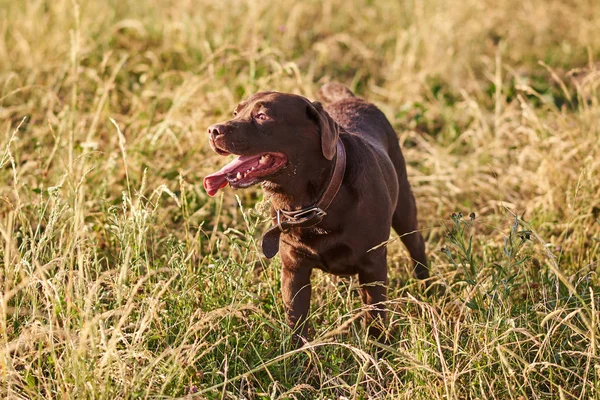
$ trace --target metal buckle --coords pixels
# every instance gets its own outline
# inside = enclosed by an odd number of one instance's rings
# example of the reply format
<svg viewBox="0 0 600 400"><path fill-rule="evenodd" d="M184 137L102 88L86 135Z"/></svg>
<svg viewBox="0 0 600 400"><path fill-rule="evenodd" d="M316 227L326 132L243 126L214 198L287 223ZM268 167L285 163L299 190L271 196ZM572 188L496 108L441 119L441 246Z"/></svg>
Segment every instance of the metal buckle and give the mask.
<svg viewBox="0 0 600 400"><path fill-rule="evenodd" d="M281 218L282 214L286 217L294 221L296 221L314 212L316 217L323 217L327 215L325 211L318 207L308 208L310 209L301 210L298 212L287 212L283 210L276 210L277 221L277 225L282 233L288 231L284 229L281 224L283 219Z"/></svg>
<svg viewBox="0 0 600 400"><path fill-rule="evenodd" d="M291 218L295 219L299 219L313 212L316 212L316 215L320 217L328 214L323 210L318 207L314 207L304 210L302 210L296 214Z"/></svg>
<svg viewBox="0 0 600 400"><path fill-rule="evenodd" d="M277 225L279 228L281 232L285 232L282 226L281 225L281 210L278 209L277 212Z"/></svg>

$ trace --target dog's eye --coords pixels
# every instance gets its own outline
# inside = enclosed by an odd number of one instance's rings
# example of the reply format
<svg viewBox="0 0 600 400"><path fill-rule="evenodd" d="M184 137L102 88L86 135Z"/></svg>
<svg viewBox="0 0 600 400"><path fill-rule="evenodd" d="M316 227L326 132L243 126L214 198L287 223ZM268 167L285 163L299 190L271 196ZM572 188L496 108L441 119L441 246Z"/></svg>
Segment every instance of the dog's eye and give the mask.
<svg viewBox="0 0 600 400"><path fill-rule="evenodd" d="M266 120L268 117L267 118L266 114L260 112L255 115L255 119L262 120Z"/></svg>
<svg viewBox="0 0 600 400"><path fill-rule="evenodd" d="M233 114L234 117L237 116L237 110L235 110L234 109Z"/></svg>

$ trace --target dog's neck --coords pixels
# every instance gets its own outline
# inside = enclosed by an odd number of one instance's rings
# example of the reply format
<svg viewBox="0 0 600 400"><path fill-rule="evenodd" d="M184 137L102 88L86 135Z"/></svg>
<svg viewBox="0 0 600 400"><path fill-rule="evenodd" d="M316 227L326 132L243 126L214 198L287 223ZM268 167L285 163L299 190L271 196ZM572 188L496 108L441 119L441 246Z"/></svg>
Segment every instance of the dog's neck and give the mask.
<svg viewBox="0 0 600 400"><path fill-rule="evenodd" d="M329 183L335 164L334 162L323 159L324 161L317 166L313 164L310 166L289 164L288 168L276 177L261 184L266 193L274 208L290 211L294 211L315 205L320 198L323 192Z"/></svg>
<svg viewBox="0 0 600 400"><path fill-rule="evenodd" d="M336 157L332 160L328 160L324 157L309 165L305 163L292 160L287 168L278 176L262 183L263 188L267 193L273 207L278 210L291 211L296 211L310 207L316 207L327 208L339 189L344 175L345 165L345 148L340 140L337 146Z"/></svg>

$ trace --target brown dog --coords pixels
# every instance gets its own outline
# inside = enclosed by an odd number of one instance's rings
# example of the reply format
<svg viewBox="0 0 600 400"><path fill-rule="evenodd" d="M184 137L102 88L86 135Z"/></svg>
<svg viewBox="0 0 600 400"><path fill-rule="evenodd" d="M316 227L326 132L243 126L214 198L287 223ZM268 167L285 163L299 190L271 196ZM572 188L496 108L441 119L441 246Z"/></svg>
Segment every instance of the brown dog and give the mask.
<svg viewBox="0 0 600 400"><path fill-rule="evenodd" d="M366 314L370 334L380 337L385 313L382 302L386 300L387 271L386 246L378 246L389 239L391 225L408 249L413 260L416 277L424 279L429 276L423 238L418 231L416 205L407 177L405 162L395 132L383 113L372 104L356 97L346 88L334 82L321 87L320 95L327 106L327 111L317 102L312 103L304 97L276 92L263 92L255 94L237 106L232 120L209 127L210 145L220 155L236 154L240 156L217 172L204 179L204 187L211 196L229 183L233 188L244 188L260 182L270 199L275 226L263 238L263 250L269 258L280 249L283 264L282 279L282 293L288 323L300 336L306 336L306 323L311 293L311 273L314 267L336 275L358 274L362 289L363 302L374 307Z"/></svg>

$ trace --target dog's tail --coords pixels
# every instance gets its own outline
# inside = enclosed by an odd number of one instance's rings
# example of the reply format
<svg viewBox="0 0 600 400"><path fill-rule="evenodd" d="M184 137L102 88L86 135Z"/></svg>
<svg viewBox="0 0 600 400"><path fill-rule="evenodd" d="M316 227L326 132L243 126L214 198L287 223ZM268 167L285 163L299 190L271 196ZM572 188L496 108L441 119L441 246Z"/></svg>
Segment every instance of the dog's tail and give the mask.
<svg viewBox="0 0 600 400"><path fill-rule="evenodd" d="M350 90L341 84L336 82L330 82L324 84L319 90L317 94L319 98L323 103L328 104L337 102L346 99L350 98L354 98L355 96Z"/></svg>

